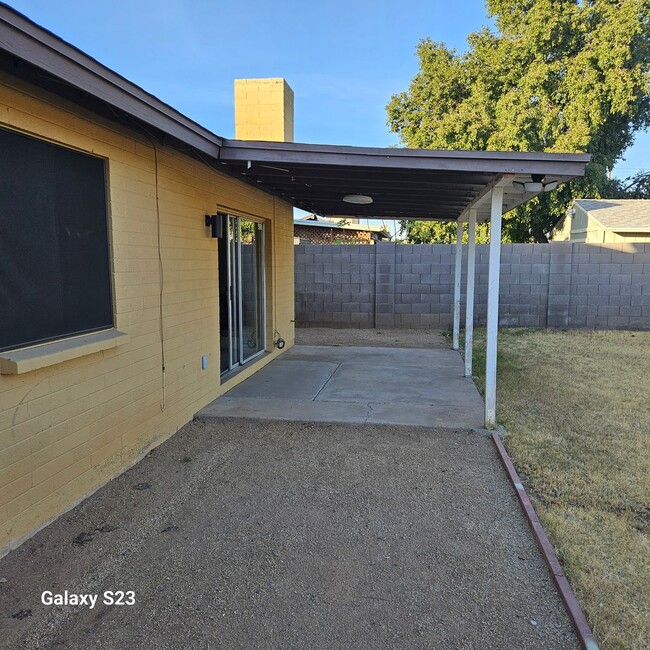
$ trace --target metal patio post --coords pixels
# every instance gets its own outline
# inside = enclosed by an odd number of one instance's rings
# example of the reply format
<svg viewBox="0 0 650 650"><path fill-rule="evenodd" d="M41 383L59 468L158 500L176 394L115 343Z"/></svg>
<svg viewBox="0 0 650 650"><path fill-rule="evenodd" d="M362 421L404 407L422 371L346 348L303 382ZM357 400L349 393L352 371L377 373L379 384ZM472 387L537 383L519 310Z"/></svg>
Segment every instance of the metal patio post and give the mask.
<svg viewBox="0 0 650 650"><path fill-rule="evenodd" d="M467 277L466 300L465 341L465 377L472 377L473 333L474 307L475 271L476 231L476 209L469 209L468 236Z"/></svg>
<svg viewBox="0 0 650 650"><path fill-rule="evenodd" d="M486 370L485 383L485 427L494 427L496 423L496 384L497 362L497 346L499 299L501 235L503 196L504 188L496 186L491 190L491 209L489 255L488 288L487 320Z"/></svg>
<svg viewBox="0 0 650 650"><path fill-rule="evenodd" d="M459 347L460 314L461 312L461 283L462 261L462 223L460 217L457 222L457 230L455 252L454 294L453 327L453 349L458 351Z"/></svg>

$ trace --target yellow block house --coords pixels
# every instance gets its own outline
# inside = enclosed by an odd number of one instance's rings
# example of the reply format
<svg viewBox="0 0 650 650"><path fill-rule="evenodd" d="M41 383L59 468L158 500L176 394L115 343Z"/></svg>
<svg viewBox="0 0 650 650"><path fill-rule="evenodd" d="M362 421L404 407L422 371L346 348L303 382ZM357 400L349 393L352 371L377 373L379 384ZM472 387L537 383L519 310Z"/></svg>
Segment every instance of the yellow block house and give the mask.
<svg viewBox="0 0 650 650"><path fill-rule="evenodd" d="M294 345L293 205L318 215L331 214L361 218L420 218L472 223L490 220L494 238L488 313L497 314L501 215L537 195L540 177L553 186L584 174L586 154L404 150L293 143L293 93L283 79L239 80L235 83L237 140L216 135L5 5L0 3L0 556L120 473L187 423L199 410ZM488 413L494 413L496 360L488 369ZM491 330L489 350L496 350L496 324Z"/></svg>
<svg viewBox="0 0 650 650"><path fill-rule="evenodd" d="M554 229L552 241L570 241L586 243L615 243L650 242L650 200L644 199L580 199L575 201L572 207Z"/></svg>
<svg viewBox="0 0 650 650"><path fill-rule="evenodd" d="M0 382L0 555L134 462L189 421L200 408L241 381L294 344L292 205L218 169L219 138L12 11L1 7L4 32L12 34L13 53L27 58L3 62L0 77ZM293 94L284 80L237 80L236 129L260 139L293 138ZM51 65L67 65L66 74L81 76L85 86L105 98L104 102L37 74L34 63L53 44L61 55Z"/></svg>

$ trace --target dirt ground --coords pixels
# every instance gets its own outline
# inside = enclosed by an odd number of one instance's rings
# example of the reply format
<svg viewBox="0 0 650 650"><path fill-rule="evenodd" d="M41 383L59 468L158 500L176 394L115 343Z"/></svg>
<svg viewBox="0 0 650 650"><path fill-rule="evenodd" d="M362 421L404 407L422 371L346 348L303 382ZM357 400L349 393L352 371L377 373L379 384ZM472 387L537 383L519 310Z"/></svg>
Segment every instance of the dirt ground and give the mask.
<svg viewBox="0 0 650 650"><path fill-rule="evenodd" d="M415 348L450 348L450 343L444 332L440 330L428 330L404 329L400 330L390 329L345 329L323 328L296 328L296 344L301 345L328 345Z"/></svg>
<svg viewBox="0 0 650 650"><path fill-rule="evenodd" d="M490 440L478 434L407 427L224 420L190 423L146 458L0 561L0 648L144 648L333 648L548 649L567 650L579 646ZM99 594L97 606L46 606L40 602L42 592ZM101 602L105 590L134 591L135 605L109 606Z"/></svg>

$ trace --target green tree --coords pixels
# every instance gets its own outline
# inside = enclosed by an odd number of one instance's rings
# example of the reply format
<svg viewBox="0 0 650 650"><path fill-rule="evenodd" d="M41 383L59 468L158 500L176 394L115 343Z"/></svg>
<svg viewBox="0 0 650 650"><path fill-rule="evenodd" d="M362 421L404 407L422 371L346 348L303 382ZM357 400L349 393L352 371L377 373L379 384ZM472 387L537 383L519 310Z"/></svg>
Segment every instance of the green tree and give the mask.
<svg viewBox="0 0 650 650"><path fill-rule="evenodd" d="M487 150L588 152L593 155L585 176L543 195L510 213L504 221L504 237L511 241L546 241L549 233L574 198L603 196L612 186L606 177L626 148L632 144L635 132L650 125L650 0L486 0L489 15L495 19L495 30L485 28L468 36L468 51L460 54L426 38L418 44L419 70L406 91L393 96L387 107L389 128L409 147Z"/></svg>
<svg viewBox="0 0 650 650"><path fill-rule="evenodd" d="M412 221L406 220L401 222L401 234L406 235L406 240L410 243L418 244L423 243L445 243L450 244L456 242L457 226L455 222L417 221ZM489 224L477 224L476 231L476 243L487 243L489 240ZM462 235L462 241L467 243L468 239L468 234L466 226Z"/></svg>
<svg viewBox="0 0 650 650"><path fill-rule="evenodd" d="M602 194L604 198L635 199L650 199L650 172L643 171L625 179L612 179Z"/></svg>

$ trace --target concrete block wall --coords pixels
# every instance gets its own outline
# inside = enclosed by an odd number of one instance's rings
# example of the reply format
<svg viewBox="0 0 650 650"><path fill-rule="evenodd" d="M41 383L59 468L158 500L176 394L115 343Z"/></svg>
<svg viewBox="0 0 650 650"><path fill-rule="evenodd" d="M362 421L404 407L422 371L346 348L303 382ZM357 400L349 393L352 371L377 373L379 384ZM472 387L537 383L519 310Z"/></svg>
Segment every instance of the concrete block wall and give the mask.
<svg viewBox="0 0 650 650"><path fill-rule="evenodd" d="M362 245L301 245L295 247L296 309L296 323L313 327L375 327L376 288L375 283L377 259L374 252L377 247Z"/></svg>
<svg viewBox="0 0 650 650"><path fill-rule="evenodd" d="M401 245L381 243L373 247L336 245L296 247L296 324L300 327L322 327L447 328L452 324L453 301L454 247L449 245ZM550 244L502 244L499 324L504 327L615 328L650 329L650 243L615 243L598 245L556 241ZM487 312L488 245L477 245L475 315L478 326L485 324ZM464 247L462 289L465 294L466 247Z"/></svg>

